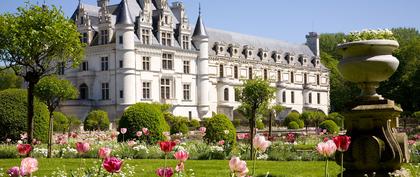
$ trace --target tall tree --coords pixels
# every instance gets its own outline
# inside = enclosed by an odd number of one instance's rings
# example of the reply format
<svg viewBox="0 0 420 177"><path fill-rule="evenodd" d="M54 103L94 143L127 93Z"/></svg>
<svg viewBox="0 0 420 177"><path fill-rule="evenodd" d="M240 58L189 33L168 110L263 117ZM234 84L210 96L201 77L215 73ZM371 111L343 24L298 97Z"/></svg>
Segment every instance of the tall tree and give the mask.
<svg viewBox="0 0 420 177"><path fill-rule="evenodd" d="M62 79L60 79L56 76L48 76L41 79L37 84L35 88L35 95L43 101L47 105L49 112L49 120L48 143L48 153L46 157L51 158L52 137L53 131L53 126L54 118L53 114L56 108L59 106L60 102L69 99L73 99L77 98L78 94L78 90L74 87L70 81Z"/></svg>
<svg viewBox="0 0 420 177"><path fill-rule="evenodd" d="M28 141L32 143L34 126L33 122L34 112L34 92L35 86L43 76L52 74L59 65L67 65L77 66L84 55L84 47L80 40L80 34L77 30L76 25L70 20L64 17L62 10L54 6L50 7L43 5L42 7L27 3L26 7L19 7L16 14L7 13L0 15L0 61L3 61L6 68L12 68L16 75L23 77L28 84L28 113L27 117L28 131Z"/></svg>
<svg viewBox="0 0 420 177"><path fill-rule="evenodd" d="M254 153L253 140L255 133L256 115L262 110L267 108L263 105L268 105L274 97L275 89L271 87L267 81L260 79L256 79L254 80L248 80L244 83L243 87L240 91L240 100L243 113L244 111L248 115L250 130L251 159L255 158L254 157Z"/></svg>

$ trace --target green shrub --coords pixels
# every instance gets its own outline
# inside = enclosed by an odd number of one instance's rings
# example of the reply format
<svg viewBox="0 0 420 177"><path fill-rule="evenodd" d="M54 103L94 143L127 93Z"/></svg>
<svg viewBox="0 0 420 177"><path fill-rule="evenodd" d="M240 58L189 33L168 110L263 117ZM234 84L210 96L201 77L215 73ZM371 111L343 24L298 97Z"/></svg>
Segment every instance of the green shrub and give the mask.
<svg viewBox="0 0 420 177"><path fill-rule="evenodd" d="M418 112L414 112L413 115L414 117L420 120L420 111L416 111Z"/></svg>
<svg viewBox="0 0 420 177"><path fill-rule="evenodd" d="M68 118L63 113L59 112L53 112L54 123L53 127L54 131L65 132L68 130L69 125Z"/></svg>
<svg viewBox="0 0 420 177"><path fill-rule="evenodd" d="M335 122L337 124L335 125L341 126L342 124L343 119L344 121L344 116L336 112L332 112L334 113L330 113L327 117L327 120L331 120Z"/></svg>
<svg viewBox="0 0 420 177"><path fill-rule="evenodd" d="M290 121L287 127L289 129L299 129L299 124L297 122L293 121L291 123Z"/></svg>
<svg viewBox="0 0 420 177"><path fill-rule="evenodd" d="M205 124L207 129L206 131L206 135L204 137L205 140L210 143L216 143L221 140L225 140L225 147L233 147L236 143L236 130L232 123L226 115L222 114L217 114L212 117L206 120ZM229 131L226 134L225 130Z"/></svg>
<svg viewBox="0 0 420 177"><path fill-rule="evenodd" d="M263 123L262 119L257 119L256 122L256 129L257 127L260 131L261 130L265 128L265 124Z"/></svg>
<svg viewBox="0 0 420 177"><path fill-rule="evenodd" d="M200 122L198 120L194 119L192 119L189 123L189 127L192 127L190 128L194 130L200 127Z"/></svg>
<svg viewBox="0 0 420 177"><path fill-rule="evenodd" d="M161 108L158 104L138 103L131 106L126 110L124 112L119 122L118 129L123 128L127 128L127 132L124 136L125 140L136 138L135 133L143 128L148 128L151 133L147 136L141 136L139 141L145 141L148 143L154 144L158 141L164 140L164 137L162 133L170 130L169 126L165 120ZM118 137L118 140L121 141L123 137L121 133Z"/></svg>
<svg viewBox="0 0 420 177"><path fill-rule="evenodd" d="M171 126L170 131L171 134L175 134L180 132L184 134L187 134L189 129L188 128L187 124L189 123L187 118L185 117L180 116L176 116L174 119L174 121Z"/></svg>
<svg viewBox="0 0 420 177"><path fill-rule="evenodd" d="M304 121L300 119L300 114L296 112L291 112L285 119L283 122L283 123L284 126L288 126L290 122L295 121L299 126L299 128L303 128L304 126Z"/></svg>
<svg viewBox="0 0 420 177"><path fill-rule="evenodd" d="M107 112L100 110L94 110L89 113L84 122L84 130L90 131L97 130L108 130L109 128L110 121L109 120Z"/></svg>
<svg viewBox="0 0 420 177"><path fill-rule="evenodd" d="M20 139L20 134L27 131L27 91L23 89L8 89L0 92L0 127L2 127L0 130L0 141L4 141L8 138L15 140ZM35 99L34 104L34 138L43 142L47 142L48 135L48 131L49 113L46 105L42 103Z"/></svg>
<svg viewBox="0 0 420 177"><path fill-rule="evenodd" d="M326 120L322 122L319 127L322 129L326 129L328 132L329 133L335 134L339 132L339 128L335 122L331 120Z"/></svg>
<svg viewBox="0 0 420 177"><path fill-rule="evenodd" d="M75 116L67 116L68 124L69 131L78 131L80 126L82 123L80 119L81 118L79 118Z"/></svg>

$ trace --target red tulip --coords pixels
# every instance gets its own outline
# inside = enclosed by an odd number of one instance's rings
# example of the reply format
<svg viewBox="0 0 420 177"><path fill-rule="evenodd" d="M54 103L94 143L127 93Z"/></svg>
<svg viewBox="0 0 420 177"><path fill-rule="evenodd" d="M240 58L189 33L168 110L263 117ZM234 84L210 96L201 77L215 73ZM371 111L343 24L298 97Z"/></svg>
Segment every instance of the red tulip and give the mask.
<svg viewBox="0 0 420 177"><path fill-rule="evenodd" d="M18 153L23 156L29 154L32 149L32 146L29 144L18 144L17 147Z"/></svg>
<svg viewBox="0 0 420 177"><path fill-rule="evenodd" d="M78 153L82 154L88 152L90 148L90 147L89 143L79 142L77 142L76 145L76 149L78 152Z"/></svg>
<svg viewBox="0 0 420 177"><path fill-rule="evenodd" d="M119 173L121 170L121 166L122 168L123 161L115 157L109 157L111 158L106 158L103 163L102 165L106 170L107 171L110 173Z"/></svg>
<svg viewBox="0 0 420 177"><path fill-rule="evenodd" d="M341 152L343 152L347 151L351 142L351 138L350 136L340 135L339 136L333 137L333 140L337 147L337 150Z"/></svg>
<svg viewBox="0 0 420 177"><path fill-rule="evenodd" d="M158 175L160 177L171 177L173 174L173 169L169 167L168 168L164 169L166 168L160 168L156 170L156 175Z"/></svg>
<svg viewBox="0 0 420 177"><path fill-rule="evenodd" d="M162 141L164 142L159 142L160 147L163 152L168 153L172 151L172 150L176 145L176 143L172 141Z"/></svg>

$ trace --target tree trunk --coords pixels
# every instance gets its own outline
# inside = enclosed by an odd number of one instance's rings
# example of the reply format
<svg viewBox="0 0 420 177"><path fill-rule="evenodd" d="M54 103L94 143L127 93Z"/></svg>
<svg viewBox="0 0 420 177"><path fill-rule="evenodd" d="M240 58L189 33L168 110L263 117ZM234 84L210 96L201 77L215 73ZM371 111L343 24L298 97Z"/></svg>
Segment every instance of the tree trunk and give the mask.
<svg viewBox="0 0 420 177"><path fill-rule="evenodd" d="M52 142L53 126L53 121L54 117L53 114L53 110L50 109L49 111L50 111L49 127L48 136L48 149L47 158L51 158L52 150Z"/></svg>
<svg viewBox="0 0 420 177"><path fill-rule="evenodd" d="M254 134L255 129L254 131L255 127L255 112L257 112L253 109L251 113L250 126L250 147L251 145L250 159L253 159L254 155L254 152L253 141L255 133Z"/></svg>
<svg viewBox="0 0 420 177"><path fill-rule="evenodd" d="M273 113L274 112L270 111L269 116L269 126L268 124L269 128L269 138L272 137L272 121Z"/></svg>
<svg viewBox="0 0 420 177"><path fill-rule="evenodd" d="M34 121L34 90L36 82L32 81L29 81L29 85L27 91L28 96L27 98L28 104L27 109L27 136L28 144L31 144L33 140Z"/></svg>

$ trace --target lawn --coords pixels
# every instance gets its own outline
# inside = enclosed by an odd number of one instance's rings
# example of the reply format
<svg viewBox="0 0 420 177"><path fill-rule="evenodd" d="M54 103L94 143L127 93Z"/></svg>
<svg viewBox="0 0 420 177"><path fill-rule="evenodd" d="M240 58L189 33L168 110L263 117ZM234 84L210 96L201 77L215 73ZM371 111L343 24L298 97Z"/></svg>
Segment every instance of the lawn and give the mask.
<svg viewBox="0 0 420 177"><path fill-rule="evenodd" d="M264 174L269 172L277 177L320 177L324 175L324 162L320 161L257 161L257 174ZM197 177L218 177L229 176L229 171L228 160L188 160L186 163L186 169L193 169ZM39 161L39 170L33 174L39 177L51 175L52 171L57 170L57 167L63 169L64 165L66 170L75 169L79 167L81 163L81 159L48 159L40 158ZM124 163L136 166L135 171L137 175L135 176L144 177L151 177L156 176L154 170L163 165L164 160L125 160ZM0 159L0 166L4 171L7 169L20 163L20 159ZM336 176L339 172L339 166L334 163L336 162L331 162L329 168L331 176ZM93 164L94 160L92 159L86 159L85 165ZM174 160L170 160L168 164L173 167L178 163ZM247 161L248 167L251 171L252 166L250 161Z"/></svg>

